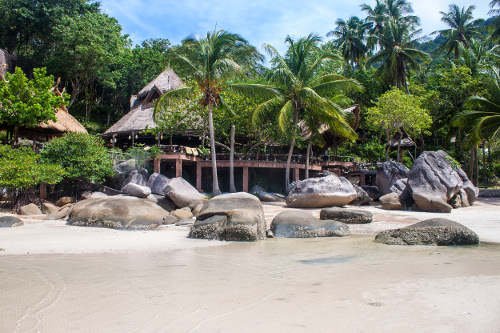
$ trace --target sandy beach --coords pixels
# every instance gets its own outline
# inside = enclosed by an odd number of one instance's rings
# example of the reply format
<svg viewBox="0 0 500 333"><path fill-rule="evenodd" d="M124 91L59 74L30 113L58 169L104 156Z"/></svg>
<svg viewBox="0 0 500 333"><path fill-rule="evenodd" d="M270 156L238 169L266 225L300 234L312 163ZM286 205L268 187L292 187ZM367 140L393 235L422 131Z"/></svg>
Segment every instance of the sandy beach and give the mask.
<svg viewBox="0 0 500 333"><path fill-rule="evenodd" d="M34 218L24 219L25 226L0 229L0 294L0 332L333 332L500 332L500 199L480 199L474 206L455 210L450 214L392 211L383 211L378 206L362 207L374 212L374 222L368 225L351 226L352 236L343 238L313 239L270 239L254 243L221 242L186 239L189 228L165 226L153 231L127 231L66 226L64 221L44 221ZM373 235L379 231L411 224L435 216L450 218L477 232L482 242L477 246L457 247L389 246L373 242ZM266 222L285 207L265 204ZM309 211L319 216L319 209Z"/></svg>

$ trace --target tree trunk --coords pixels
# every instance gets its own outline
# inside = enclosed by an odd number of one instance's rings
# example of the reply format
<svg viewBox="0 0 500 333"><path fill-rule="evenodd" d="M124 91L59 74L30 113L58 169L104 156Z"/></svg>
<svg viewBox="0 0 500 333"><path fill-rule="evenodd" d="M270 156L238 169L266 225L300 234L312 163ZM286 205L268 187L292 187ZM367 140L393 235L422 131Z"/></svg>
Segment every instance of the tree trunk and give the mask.
<svg viewBox="0 0 500 333"><path fill-rule="evenodd" d="M461 136L461 132L459 128L458 133L458 137L455 139L458 141L459 147L464 163L466 173L470 172L467 169L467 160L466 156L462 143Z"/></svg>
<svg viewBox="0 0 500 333"><path fill-rule="evenodd" d="M291 160L293 153L295 142L296 138L294 133L288 154L286 165L285 176L285 188L287 192L288 192L290 185L290 172Z"/></svg>
<svg viewBox="0 0 500 333"><path fill-rule="evenodd" d="M309 177L309 169L310 155L311 147L312 145L310 141L307 148L307 149L305 165L305 179L308 179Z"/></svg>
<svg viewBox="0 0 500 333"><path fill-rule="evenodd" d="M486 143L484 140L482 144L483 146L482 152L483 154L483 183L487 184L485 183L487 182L486 175L486 169L487 171L486 164L486 152L485 154Z"/></svg>
<svg viewBox="0 0 500 333"><path fill-rule="evenodd" d="M476 171L474 175L474 184L476 187L478 186L479 174L478 155L477 152L477 148L478 147L474 146L474 157L475 169Z"/></svg>
<svg viewBox="0 0 500 333"><path fill-rule="evenodd" d="M400 163L402 162L401 150L400 145L401 147L401 142L403 135L401 131L400 132L400 137L398 141L397 159L397 162Z"/></svg>
<svg viewBox="0 0 500 333"><path fill-rule="evenodd" d="M387 142L387 147L385 155L386 162L387 161L389 160L389 156L388 156L390 148L390 139L389 132L390 131L386 130Z"/></svg>
<svg viewBox="0 0 500 333"><path fill-rule="evenodd" d="M217 172L216 157L215 142L213 122L212 105L212 103L209 103L208 108L209 126L210 142L212 162L212 175L213 179L212 190L212 196L216 196L221 194L219 187Z"/></svg>
<svg viewBox="0 0 500 333"><path fill-rule="evenodd" d="M235 127L234 123L231 127L230 149L229 171L230 175L229 183L230 191L231 193L235 193L236 191L234 180L234 154L235 134Z"/></svg>
<svg viewBox="0 0 500 333"><path fill-rule="evenodd" d="M473 183L474 175L474 146L471 146L470 150L469 163L469 167L468 174L469 178Z"/></svg>

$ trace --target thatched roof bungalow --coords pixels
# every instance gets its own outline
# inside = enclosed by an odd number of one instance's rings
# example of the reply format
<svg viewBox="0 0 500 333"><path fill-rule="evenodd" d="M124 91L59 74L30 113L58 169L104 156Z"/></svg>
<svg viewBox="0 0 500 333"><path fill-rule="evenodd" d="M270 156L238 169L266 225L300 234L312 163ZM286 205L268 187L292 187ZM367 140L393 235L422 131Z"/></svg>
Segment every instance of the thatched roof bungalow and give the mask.
<svg viewBox="0 0 500 333"><path fill-rule="evenodd" d="M130 104L130 111L106 131L102 136L104 137L129 136L133 139L136 134L148 128L150 129L156 127L153 117L154 102L168 91L183 87L185 85L173 70L168 68L142 89L138 94L131 97Z"/></svg>

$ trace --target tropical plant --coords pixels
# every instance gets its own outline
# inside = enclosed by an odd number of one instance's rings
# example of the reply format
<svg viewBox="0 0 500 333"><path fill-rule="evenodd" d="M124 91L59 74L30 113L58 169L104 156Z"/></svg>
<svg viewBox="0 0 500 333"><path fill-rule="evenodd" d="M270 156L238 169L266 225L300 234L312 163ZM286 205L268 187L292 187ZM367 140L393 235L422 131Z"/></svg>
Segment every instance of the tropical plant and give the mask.
<svg viewBox="0 0 500 333"><path fill-rule="evenodd" d="M346 21L339 19L336 22L336 29L327 33L328 37L334 36L334 46L339 49L346 62L350 65L352 72L355 67L359 67L361 62L365 59L366 54L368 50L365 39L367 30L371 25L370 23L366 23L361 20L355 16Z"/></svg>
<svg viewBox="0 0 500 333"><path fill-rule="evenodd" d="M253 94L266 97L266 101L259 105L253 113L252 120L255 126L259 124L276 118L281 132L289 134L290 146L286 164L285 183L287 191L289 187L290 164L299 129L298 125L300 120L304 120L304 124L312 131L320 123L325 124L339 135L352 139L356 138L356 134L343 117L342 111L338 105L331 101L328 97L351 90L362 90L361 86L354 80L346 78L338 74L316 75L327 62L339 60L337 55L325 53L320 53L319 43L322 39L313 33L308 36L295 41L289 35L286 39L288 49L285 56L281 56L275 48L270 45L265 45L266 50L272 58L273 67L268 74L271 85L253 84L235 84L230 87L243 94Z"/></svg>
<svg viewBox="0 0 500 333"><path fill-rule="evenodd" d="M489 38L490 40L494 42L498 42L500 39L500 0L492 0L489 4L491 10L487 13L491 15L495 15L495 16L489 26L489 27L491 34ZM497 8L494 7L499 7Z"/></svg>
<svg viewBox="0 0 500 333"><path fill-rule="evenodd" d="M420 70L420 62L428 62L430 58L428 54L419 50L414 47L416 40L415 36L421 31L416 30L410 25L395 21L388 20L381 34L378 38L379 43L381 46L381 50L367 61L367 66L374 64L381 64L377 69L377 74L382 76L390 85L405 89L408 93L408 85L407 80L411 70Z"/></svg>
<svg viewBox="0 0 500 333"><path fill-rule="evenodd" d="M436 53L446 52L448 57L453 51L456 59L459 55L459 44L463 44L467 49L471 42L472 38L481 36L481 33L478 31L477 24L483 20L474 20L472 13L476 6L469 6L466 10L464 6L460 9L455 3L449 6L449 13L439 12L442 16L441 20L451 28L433 32L433 34L438 33L447 38L443 44L436 50Z"/></svg>
<svg viewBox="0 0 500 333"><path fill-rule="evenodd" d="M51 91L54 84L54 80L52 76L46 76L46 72L45 68L39 69L34 69L33 74L34 78L30 81L23 72L21 68L17 67L14 74L7 73L5 79L0 73L0 125L6 126L12 137L12 133L16 138L13 142L17 141L17 135L18 128L22 126L29 127L33 127L42 122L46 122L49 120L56 121L55 108L61 107L65 102L64 97L58 96Z"/></svg>
<svg viewBox="0 0 500 333"><path fill-rule="evenodd" d="M213 108L227 106L220 94L224 89L228 80L244 73L244 69L263 59L256 49L240 36L223 30L208 32L205 38L191 37L186 38L175 52L171 62L173 68L192 77L196 83L196 87L187 87L169 91L162 96L155 105L155 118L162 112L175 100L185 97L194 91L200 94L199 103L208 109L208 121L209 125L213 180L212 189L213 195L220 195L220 191L218 182L216 160L215 139L213 121Z"/></svg>

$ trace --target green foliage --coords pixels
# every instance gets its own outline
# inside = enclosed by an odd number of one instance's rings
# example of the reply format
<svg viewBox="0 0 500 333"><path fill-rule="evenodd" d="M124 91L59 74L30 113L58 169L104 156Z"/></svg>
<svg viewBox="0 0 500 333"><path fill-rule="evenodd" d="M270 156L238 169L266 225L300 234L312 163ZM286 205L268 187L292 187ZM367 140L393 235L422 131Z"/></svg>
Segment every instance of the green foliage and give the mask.
<svg viewBox="0 0 500 333"><path fill-rule="evenodd" d="M55 108L61 107L64 102L63 98L56 95L50 91L53 86L54 81L52 76L46 76L46 69L34 69L34 78L30 81L18 66L14 74L7 74L6 78L7 82L0 80L0 123L13 128L21 126L32 127L37 125L41 122L45 122L49 120L55 121Z"/></svg>
<svg viewBox="0 0 500 333"><path fill-rule="evenodd" d="M134 146L129 148L121 157L125 160L134 159L136 162L136 168L144 168L147 166L148 162L152 160L159 155L163 153L160 147L154 146L150 147L142 144L135 144Z"/></svg>
<svg viewBox="0 0 500 333"><path fill-rule="evenodd" d="M112 159L108 150L104 147L102 139L87 134L79 133L71 133L62 137L54 139L47 143L41 153L43 160L52 163L57 164L66 169L67 173L66 178L83 182L87 182L102 183L106 176L112 175L113 171Z"/></svg>
<svg viewBox="0 0 500 333"><path fill-rule="evenodd" d="M49 184L55 184L61 181L66 174L65 170L59 165L51 163L42 163L40 155L35 153L30 147L13 148L7 145L0 145L0 187L4 187L10 190L32 188L36 186L41 182Z"/></svg>

